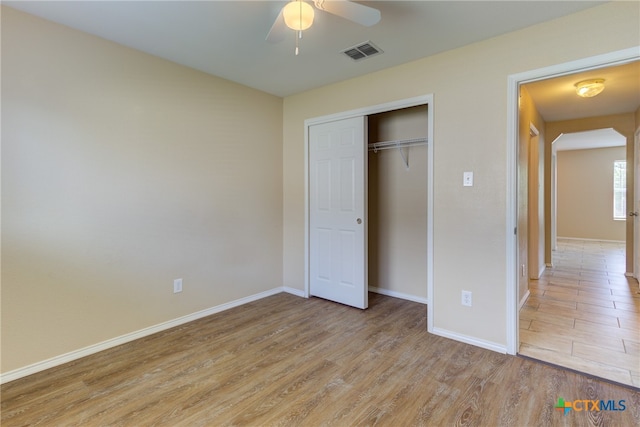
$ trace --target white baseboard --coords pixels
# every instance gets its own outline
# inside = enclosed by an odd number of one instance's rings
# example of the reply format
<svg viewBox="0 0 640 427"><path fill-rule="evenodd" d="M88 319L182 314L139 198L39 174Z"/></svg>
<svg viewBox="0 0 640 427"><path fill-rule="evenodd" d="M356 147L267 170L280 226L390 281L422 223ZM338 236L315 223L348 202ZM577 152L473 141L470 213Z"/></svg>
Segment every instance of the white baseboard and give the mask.
<svg viewBox="0 0 640 427"><path fill-rule="evenodd" d="M502 345L488 341L479 339L454 332L439 328L434 327L432 333L436 335L451 339L486 349L500 353L505 354L507 353L506 345Z"/></svg>
<svg viewBox="0 0 640 427"><path fill-rule="evenodd" d="M304 296L304 292L293 288L285 287L279 287L203 310L123 335L61 355L1 374L0 375L0 385L47 369L52 368L89 355L138 339L205 317L217 313L254 301L283 292L289 293L300 296Z"/></svg>
<svg viewBox="0 0 640 427"><path fill-rule="evenodd" d="M398 292L386 289L375 287L370 285L367 289L371 292L402 299L420 303L428 305L428 301L427 298L412 295Z"/></svg>
<svg viewBox="0 0 640 427"><path fill-rule="evenodd" d="M525 294L522 298L519 303L519 309L521 309L526 302L530 295L530 291L528 289Z"/></svg>
<svg viewBox="0 0 640 427"><path fill-rule="evenodd" d="M538 274L538 278L542 277L543 274L546 268L546 264L542 264L541 266Z"/></svg>
<svg viewBox="0 0 640 427"><path fill-rule="evenodd" d="M625 240L611 240L601 239L585 238L565 237L557 237L558 240L562 239L564 240L585 241L595 241L611 243L625 243Z"/></svg>
<svg viewBox="0 0 640 427"><path fill-rule="evenodd" d="M281 291L297 296L305 298L305 294L304 290L301 290L284 286Z"/></svg>

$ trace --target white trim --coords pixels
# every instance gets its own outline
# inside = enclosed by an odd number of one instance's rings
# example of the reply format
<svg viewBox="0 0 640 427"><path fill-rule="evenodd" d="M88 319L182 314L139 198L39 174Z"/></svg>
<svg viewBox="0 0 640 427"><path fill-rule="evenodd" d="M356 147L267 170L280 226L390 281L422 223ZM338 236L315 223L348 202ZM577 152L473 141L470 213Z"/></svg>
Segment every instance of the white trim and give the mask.
<svg viewBox="0 0 640 427"><path fill-rule="evenodd" d="M309 127L313 125L360 116L364 116L427 104L428 127L427 162L427 257L426 261L427 267L427 300L433 303L434 299L433 286L433 246L434 188L434 94L420 96L386 103L313 118L304 120L304 130L305 208L305 240L304 249L305 279L304 289L305 297L310 296L309 259L309 157L308 151L309 137ZM434 316L434 310L430 308L427 312L427 330L432 333Z"/></svg>
<svg viewBox="0 0 640 427"><path fill-rule="evenodd" d="M519 82L515 76L508 76L507 97L507 172L506 189L507 193L506 204L506 301L506 350L508 354L517 354L519 316L517 307L518 301L518 246L518 235L516 231L518 226L518 213L517 198L518 194L517 177L518 167L517 163L518 143L519 138L518 129Z"/></svg>
<svg viewBox="0 0 640 427"><path fill-rule="evenodd" d="M625 243L625 240L612 240L598 239L588 238L568 237L560 237L559 235L558 239L566 240L581 241L603 242L612 243Z"/></svg>
<svg viewBox="0 0 640 427"><path fill-rule="evenodd" d="M551 226L551 250L556 252L557 248L557 153L552 146L551 157L551 198L550 202L551 206L551 213L550 217L551 221L550 228Z"/></svg>
<svg viewBox="0 0 640 427"><path fill-rule="evenodd" d="M309 211L310 207L309 192L309 129L310 125L305 120L304 127L304 210L304 273L304 294L305 298L310 298L310 280L309 276L310 266L309 252L310 246L310 240L309 236L310 232L310 215Z"/></svg>
<svg viewBox="0 0 640 427"><path fill-rule="evenodd" d="M433 333L436 335L451 339L486 349L500 353L504 354L508 352L505 346L500 344L489 341L483 340L454 332L445 329L437 328L433 328Z"/></svg>
<svg viewBox="0 0 640 427"><path fill-rule="evenodd" d="M375 287L370 285L367 289L371 292L380 294L401 299L420 303L428 305L428 299L426 298L394 291L382 288Z"/></svg>
<svg viewBox="0 0 640 427"><path fill-rule="evenodd" d="M386 103L346 111L308 119L305 120L305 129L312 125L320 124L350 118L375 114L427 104L429 104L430 108L433 101L433 94L399 100ZM428 141L430 144L431 140Z"/></svg>
<svg viewBox="0 0 640 427"><path fill-rule="evenodd" d="M525 294L521 299L519 303L519 309L523 309L522 308L526 302L530 295L530 291L528 288Z"/></svg>
<svg viewBox="0 0 640 427"><path fill-rule="evenodd" d="M38 362L30 365L0 374L0 384L2 384L73 361L147 336L214 314L274 295L283 292L300 295L302 291L296 289L285 287L279 287L203 310L129 333L95 344Z"/></svg>
<svg viewBox="0 0 640 427"><path fill-rule="evenodd" d="M636 124L639 126L634 135L633 160L634 192L633 205L631 209L632 212L637 212L640 201L640 177L638 173L639 168L640 144L640 124ZM634 240L633 245L633 277L637 279L640 273L640 265L639 261L640 253L640 226L638 217L637 216L632 220L634 221L633 228L633 236Z"/></svg>
<svg viewBox="0 0 640 427"><path fill-rule="evenodd" d="M624 64L640 59L640 45L634 47L604 54L510 75L507 80L507 166L506 241L506 316L506 349L509 354L516 354L518 349L518 322L517 273L518 269L517 238L514 231L517 226L517 160L516 156L518 141L518 108L519 86L525 83L572 74L583 71Z"/></svg>
<svg viewBox="0 0 640 427"><path fill-rule="evenodd" d="M428 332L433 333L435 304L434 293L434 146L435 142L434 135L434 95L427 95L428 111L428 121L427 172L427 274L427 303L430 307L427 311L427 328Z"/></svg>
<svg viewBox="0 0 640 427"><path fill-rule="evenodd" d="M282 291L299 297L305 298L307 297L305 294L304 290L297 289L285 286L283 286Z"/></svg>
<svg viewBox="0 0 640 427"><path fill-rule="evenodd" d="M538 278L540 278L543 274L546 268L546 264L542 264L538 273Z"/></svg>

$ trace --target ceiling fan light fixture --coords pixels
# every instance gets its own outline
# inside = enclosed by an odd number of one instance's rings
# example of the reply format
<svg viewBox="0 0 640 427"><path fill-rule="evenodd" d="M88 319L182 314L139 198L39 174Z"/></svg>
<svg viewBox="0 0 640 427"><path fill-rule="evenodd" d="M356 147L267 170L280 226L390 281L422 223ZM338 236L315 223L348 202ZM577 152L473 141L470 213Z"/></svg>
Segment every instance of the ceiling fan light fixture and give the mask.
<svg viewBox="0 0 640 427"><path fill-rule="evenodd" d="M293 0L284 7L283 12L283 16L286 26L296 31L302 31L311 27L314 17L314 11L312 6L301 0Z"/></svg>
<svg viewBox="0 0 640 427"><path fill-rule="evenodd" d="M575 84L576 92L579 96L584 97L593 97L601 93L604 89L604 79L592 79L588 80L581 81Z"/></svg>

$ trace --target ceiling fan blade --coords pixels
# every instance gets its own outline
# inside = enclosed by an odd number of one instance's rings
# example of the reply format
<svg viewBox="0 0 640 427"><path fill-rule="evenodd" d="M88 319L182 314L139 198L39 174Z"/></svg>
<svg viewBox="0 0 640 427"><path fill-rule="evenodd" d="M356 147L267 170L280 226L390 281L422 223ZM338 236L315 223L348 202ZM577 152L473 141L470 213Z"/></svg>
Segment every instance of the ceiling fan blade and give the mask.
<svg viewBox="0 0 640 427"><path fill-rule="evenodd" d="M283 10L281 9L268 34L265 40L271 43L277 43L285 38L289 29L286 25L284 21L283 14Z"/></svg>
<svg viewBox="0 0 640 427"><path fill-rule="evenodd" d="M313 0L316 8L338 16L365 26L370 26L374 25L380 21L381 15L379 10L360 4L352 2L348 0Z"/></svg>

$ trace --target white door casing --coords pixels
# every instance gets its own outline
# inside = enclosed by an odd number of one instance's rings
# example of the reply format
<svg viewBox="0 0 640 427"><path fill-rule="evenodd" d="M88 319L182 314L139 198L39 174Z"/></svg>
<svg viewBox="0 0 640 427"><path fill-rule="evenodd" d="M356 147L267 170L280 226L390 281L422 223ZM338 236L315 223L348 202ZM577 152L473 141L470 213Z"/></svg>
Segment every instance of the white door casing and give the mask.
<svg viewBox="0 0 640 427"><path fill-rule="evenodd" d="M309 126L309 275L311 295L363 309L368 307L366 243L367 228L366 217L366 151L366 117L361 116Z"/></svg>
<svg viewBox="0 0 640 427"><path fill-rule="evenodd" d="M638 212L640 212L640 129L638 129L635 134L634 141L634 160L633 164L634 176L634 203L631 208L635 215L631 217L634 222L634 253L633 257L634 263L634 277L639 280L640 270L640 228Z"/></svg>

